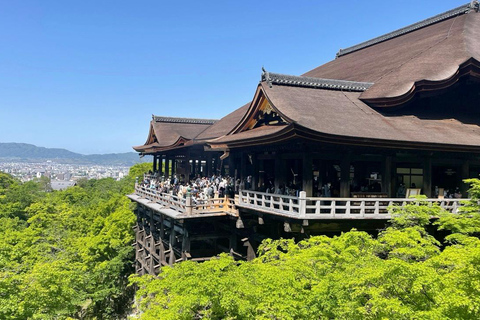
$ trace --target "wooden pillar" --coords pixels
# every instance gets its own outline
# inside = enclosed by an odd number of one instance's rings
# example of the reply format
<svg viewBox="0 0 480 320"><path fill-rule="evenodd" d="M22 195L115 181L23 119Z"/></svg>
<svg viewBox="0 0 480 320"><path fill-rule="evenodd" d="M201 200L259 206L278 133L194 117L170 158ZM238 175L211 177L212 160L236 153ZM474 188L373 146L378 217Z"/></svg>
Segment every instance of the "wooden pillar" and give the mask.
<svg viewBox="0 0 480 320"><path fill-rule="evenodd" d="M218 163L218 158L215 154L212 159L212 175L216 175L217 177L218 173L217 167Z"/></svg>
<svg viewBox="0 0 480 320"><path fill-rule="evenodd" d="M351 164L350 155L345 155L345 156L341 161L341 166L340 164L341 170L340 191L340 197L345 198L349 198L350 196L350 166Z"/></svg>
<svg viewBox="0 0 480 320"><path fill-rule="evenodd" d="M164 216L163 214L160 214L160 228L159 237L160 241L164 240L165 235L165 231Z"/></svg>
<svg viewBox="0 0 480 320"><path fill-rule="evenodd" d="M279 189L280 185L285 183L286 178L285 173L286 175L286 169L285 160L280 157L280 155L278 155L275 159L275 165L274 169L275 179L275 190Z"/></svg>
<svg viewBox="0 0 480 320"><path fill-rule="evenodd" d="M393 173L392 158L391 156L386 156L383 161L382 176L382 192L388 193L388 197L393 197L392 178Z"/></svg>
<svg viewBox="0 0 480 320"><path fill-rule="evenodd" d="M462 165L461 172L461 176L460 191L462 194L462 198L467 198L468 196L468 192L469 186L468 184L463 182L464 179L466 179L470 178L470 164L468 160L465 160Z"/></svg>
<svg viewBox="0 0 480 320"><path fill-rule="evenodd" d="M234 232L232 232L229 237L229 244L230 250L237 251L237 234ZM232 227L234 231L235 226L232 226Z"/></svg>
<svg viewBox="0 0 480 320"><path fill-rule="evenodd" d="M235 160L231 154L227 159L229 168L229 176L235 178Z"/></svg>
<svg viewBox="0 0 480 320"><path fill-rule="evenodd" d="M242 153L239 155L241 156L240 161L240 178L243 182L245 180L247 176L246 169L246 160L247 162L246 156L247 158L246 154Z"/></svg>
<svg viewBox="0 0 480 320"><path fill-rule="evenodd" d="M262 159L257 159L258 173L258 181L256 190L259 190L265 192L265 179L264 160Z"/></svg>
<svg viewBox="0 0 480 320"><path fill-rule="evenodd" d="M154 155L153 158L153 169L152 167L154 174L157 170L157 155Z"/></svg>
<svg viewBox="0 0 480 320"><path fill-rule="evenodd" d="M185 161L185 182L189 182L190 180L191 171L190 162L190 155L187 154ZM195 170L193 170L193 173L195 173Z"/></svg>
<svg viewBox="0 0 480 320"><path fill-rule="evenodd" d="M312 169L313 163L312 156L309 154L304 154L303 156L302 171L302 177L303 181L302 190L306 192L306 196L309 197L313 196L313 174Z"/></svg>
<svg viewBox="0 0 480 320"><path fill-rule="evenodd" d="M432 197L432 160L430 156L426 156L424 160L423 165L423 194L430 198Z"/></svg>
<svg viewBox="0 0 480 320"><path fill-rule="evenodd" d="M253 167L252 186L252 190L257 191L258 191L258 184L257 186L259 179L259 168L257 156L254 152L252 155Z"/></svg>
<svg viewBox="0 0 480 320"><path fill-rule="evenodd" d="M164 156L160 155L158 161L159 159L158 166L159 176L163 176L164 174L163 157Z"/></svg>
<svg viewBox="0 0 480 320"><path fill-rule="evenodd" d="M175 220L172 218L170 222L171 226L170 230L169 245L170 254L169 259L169 265L173 265L174 264L176 259L175 254L173 249L175 242L176 238L175 237Z"/></svg>
<svg viewBox="0 0 480 320"><path fill-rule="evenodd" d="M212 154L210 152L207 154L206 167L206 175L207 177L211 177L212 175Z"/></svg>
<svg viewBox="0 0 480 320"><path fill-rule="evenodd" d="M170 177L170 160L168 156L165 159L165 176L166 178Z"/></svg>
<svg viewBox="0 0 480 320"><path fill-rule="evenodd" d="M186 228L184 227L183 231L182 248L182 258L185 260L190 257L190 240L188 232Z"/></svg>
<svg viewBox="0 0 480 320"><path fill-rule="evenodd" d="M196 161L197 161L194 157L192 160L191 172L189 172L189 176L190 174L194 174L193 175L195 178L197 174L197 166ZM188 165L189 170L187 171L190 171L190 166Z"/></svg>

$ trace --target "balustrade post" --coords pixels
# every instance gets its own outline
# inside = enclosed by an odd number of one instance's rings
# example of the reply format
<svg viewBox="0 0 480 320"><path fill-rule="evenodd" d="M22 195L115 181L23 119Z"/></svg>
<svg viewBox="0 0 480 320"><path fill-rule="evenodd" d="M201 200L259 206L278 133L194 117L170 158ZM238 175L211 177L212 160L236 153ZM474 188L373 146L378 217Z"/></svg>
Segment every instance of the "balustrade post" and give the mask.
<svg viewBox="0 0 480 320"><path fill-rule="evenodd" d="M304 217L306 214L306 200L307 202L306 196L306 192L304 191L300 191L299 198L299 216Z"/></svg>
<svg viewBox="0 0 480 320"><path fill-rule="evenodd" d="M191 215L193 212L192 198L189 194L186 198L186 206L185 204L186 209L186 213L187 215Z"/></svg>

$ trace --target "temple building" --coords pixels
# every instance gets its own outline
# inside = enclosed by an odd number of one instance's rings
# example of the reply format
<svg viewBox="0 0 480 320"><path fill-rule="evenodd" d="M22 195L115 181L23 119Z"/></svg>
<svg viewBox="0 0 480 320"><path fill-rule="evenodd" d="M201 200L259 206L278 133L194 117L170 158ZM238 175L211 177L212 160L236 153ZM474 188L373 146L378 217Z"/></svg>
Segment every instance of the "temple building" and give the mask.
<svg viewBox="0 0 480 320"><path fill-rule="evenodd" d="M354 227L373 232L381 228L389 217L388 206L413 201L408 195L422 194L454 213L460 205L460 198L467 198L467 186L462 179L480 176L480 17L478 1L473 2L338 52L335 59L300 76L263 71L254 92L252 101L218 120L161 117L153 115L146 143L133 148L142 155L154 155L152 174L139 183L130 198L137 203L136 252L137 272L157 274L162 266L184 260L204 260L225 251L240 259L252 259L255 255L255 247L265 238L293 237L300 238L315 234L334 234ZM204 198L191 196L198 191L190 182L220 183L230 183L231 191ZM179 193L171 191L176 184L189 190Z"/></svg>

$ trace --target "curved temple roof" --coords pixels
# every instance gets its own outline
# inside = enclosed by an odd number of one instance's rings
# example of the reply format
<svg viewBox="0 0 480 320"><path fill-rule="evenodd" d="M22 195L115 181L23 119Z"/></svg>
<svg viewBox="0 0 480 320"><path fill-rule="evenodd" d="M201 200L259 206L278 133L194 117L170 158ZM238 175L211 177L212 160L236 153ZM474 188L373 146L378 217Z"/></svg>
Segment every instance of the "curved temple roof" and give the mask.
<svg viewBox="0 0 480 320"><path fill-rule="evenodd" d="M152 120L150 123L150 131L145 145L133 147L137 152L142 152L147 153L168 148L172 148L180 146L193 139L202 132L206 130L210 126L218 120L185 118L180 118L152 116Z"/></svg>
<svg viewBox="0 0 480 320"><path fill-rule="evenodd" d="M308 139L334 143L433 150L480 151L480 127L477 123L469 124L450 118L421 118L410 114L384 115L379 107L403 106L419 92L444 89L453 85L466 75L480 79L480 17L477 0L470 4L457 8L407 27L340 51L336 59L300 76L271 73L264 70L253 101L236 110L218 121L178 118L153 117L149 138L144 146L134 148L140 152L152 152L196 144L208 144L214 149L222 149L279 142L299 136Z"/></svg>
<svg viewBox="0 0 480 320"><path fill-rule="evenodd" d="M341 51L338 58L304 74L305 76L375 83L359 97L377 107L401 104L412 97L410 92L415 91L417 83L421 81L440 82L448 80L457 74L461 65L472 59L480 61L480 16L478 12L478 4L475 0L471 5L466 5L405 28ZM406 99L398 99L404 95ZM393 102L389 104L390 98Z"/></svg>

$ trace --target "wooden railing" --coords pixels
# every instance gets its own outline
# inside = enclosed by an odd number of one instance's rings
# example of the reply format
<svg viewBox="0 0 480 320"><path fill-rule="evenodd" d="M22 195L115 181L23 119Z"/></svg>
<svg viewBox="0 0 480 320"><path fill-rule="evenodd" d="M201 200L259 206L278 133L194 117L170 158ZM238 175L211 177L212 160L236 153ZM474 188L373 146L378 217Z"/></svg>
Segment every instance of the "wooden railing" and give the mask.
<svg viewBox="0 0 480 320"><path fill-rule="evenodd" d="M180 213L198 215L224 212L238 217L238 212L235 205L235 201L226 197L222 198L215 198L203 200L199 200L196 202L190 197L182 198L166 193L159 193L147 187L142 187L136 184L135 189L136 194L143 198L159 204L166 208L175 210Z"/></svg>
<svg viewBox="0 0 480 320"><path fill-rule="evenodd" d="M393 205L402 206L409 203L419 202L419 200L412 198L408 199L390 198L328 198L306 197L304 192L300 192L300 196L296 197L242 190L239 195L238 202L238 206L257 210L262 212L302 219L390 219L390 213L388 208ZM422 203L433 204L437 204L441 207L453 213L457 213L459 208L466 199L426 199L421 201Z"/></svg>

